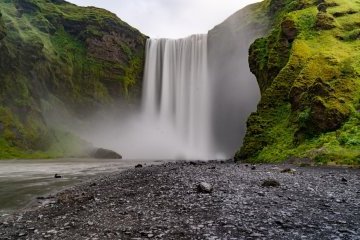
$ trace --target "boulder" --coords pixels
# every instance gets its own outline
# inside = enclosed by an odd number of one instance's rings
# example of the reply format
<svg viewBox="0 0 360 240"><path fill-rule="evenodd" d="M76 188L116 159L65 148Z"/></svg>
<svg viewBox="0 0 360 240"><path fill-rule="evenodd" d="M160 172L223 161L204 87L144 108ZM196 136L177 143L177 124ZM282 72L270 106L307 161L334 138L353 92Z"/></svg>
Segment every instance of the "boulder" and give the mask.
<svg viewBox="0 0 360 240"><path fill-rule="evenodd" d="M310 116L309 127L313 127L316 132L323 132L332 131L336 130L341 127L348 118L350 114L350 110L343 104L339 100L335 98L326 101L320 97L313 98L311 105L311 109Z"/></svg>
<svg viewBox="0 0 360 240"><path fill-rule="evenodd" d="M54 178L58 179L63 177L62 176L58 174L56 174L55 173Z"/></svg>
<svg viewBox="0 0 360 240"><path fill-rule="evenodd" d="M213 188L211 184L205 182L201 182L201 183L197 185L197 191L200 193L211 193L213 190Z"/></svg>
<svg viewBox="0 0 360 240"><path fill-rule="evenodd" d="M95 149L90 155L91 157L99 159L122 159L122 156L114 151L102 148L97 148L99 149Z"/></svg>

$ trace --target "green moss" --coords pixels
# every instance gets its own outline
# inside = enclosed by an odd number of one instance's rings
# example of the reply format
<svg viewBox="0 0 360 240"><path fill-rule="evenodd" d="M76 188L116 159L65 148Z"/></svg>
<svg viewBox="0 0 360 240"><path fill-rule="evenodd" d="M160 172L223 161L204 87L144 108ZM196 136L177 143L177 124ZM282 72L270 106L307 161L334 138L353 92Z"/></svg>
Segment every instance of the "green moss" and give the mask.
<svg viewBox="0 0 360 240"><path fill-rule="evenodd" d="M360 9L360 2L343 0L326 1L328 7L325 13L317 13L316 2L308 1L301 6L294 7L294 2L287 1L283 2L274 0L271 4L279 7L273 18L273 28L270 35L255 42L250 49L250 66L252 71L257 77L262 93L262 97L257 113L252 115L248 122L248 128L243 147L236 155L237 160L244 159L255 162L281 162L291 158L308 158L319 164L359 164L359 127L360 68L358 51L360 44L357 40L359 21L357 13ZM334 14L341 12L345 14Z"/></svg>
<svg viewBox="0 0 360 240"><path fill-rule="evenodd" d="M63 142L80 142L65 134L54 134L44 121L43 112L41 102L48 102L54 95L75 117L84 118L101 107L112 104L119 98L130 100L138 96L142 75L142 68L144 53L145 36L122 21L116 15L104 10L91 7L84 8L65 2L61 2L41 0L0 1L0 55L0 107L3 114L0 118L1 127L0 136L2 143L0 147L0 158L23 157L39 156L39 151L45 156L60 156L71 150L64 146L56 150L54 143L64 145L57 138L68 139ZM51 105L47 108L57 108Z"/></svg>
<svg viewBox="0 0 360 240"><path fill-rule="evenodd" d="M143 59L139 57L135 57L130 61L129 65L125 70L124 79L123 77L124 87L124 91L127 97L128 95L129 97L129 90L137 84L137 78L138 80L140 76L138 75L140 74L142 75L143 64Z"/></svg>

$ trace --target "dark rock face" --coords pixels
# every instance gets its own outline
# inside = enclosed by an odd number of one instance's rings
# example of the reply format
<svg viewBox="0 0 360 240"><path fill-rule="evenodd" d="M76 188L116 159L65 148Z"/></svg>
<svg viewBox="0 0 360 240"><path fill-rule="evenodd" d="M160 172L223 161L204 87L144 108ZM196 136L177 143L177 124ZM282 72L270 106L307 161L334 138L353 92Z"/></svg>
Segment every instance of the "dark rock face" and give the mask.
<svg viewBox="0 0 360 240"><path fill-rule="evenodd" d="M100 159L122 159L122 156L119 154L111 150L100 148L99 148L95 150L94 151L91 155L91 157L97 158Z"/></svg>
<svg viewBox="0 0 360 240"><path fill-rule="evenodd" d="M6 31L2 17L2 14L0 10L0 42L6 35Z"/></svg>
<svg viewBox="0 0 360 240"><path fill-rule="evenodd" d="M249 115L256 110L256 106L260 97L259 87L254 76L249 70L249 63L247 59L251 43L257 38L265 35L269 27L269 22L266 12L259 11L265 3L256 3L243 8L209 31L208 38L208 54L209 76L214 84L214 91L211 104L215 110L212 114L215 144L214 145L217 149L213 151L223 153L230 158L241 143L246 129L246 121ZM245 104L237 104L240 102Z"/></svg>
<svg viewBox="0 0 360 240"><path fill-rule="evenodd" d="M30 0L15 0L14 2L20 16L24 13L31 13L35 12L39 10L39 7L34 3Z"/></svg>
<svg viewBox="0 0 360 240"><path fill-rule="evenodd" d="M281 23L281 27L282 33L287 40L291 42L295 39L298 33L298 30L295 25L295 22L291 20L287 19Z"/></svg>
<svg viewBox="0 0 360 240"><path fill-rule="evenodd" d="M311 111L311 118L310 116L311 123L317 131L321 132L332 131L337 129L342 126L343 123L348 119L350 112L348 109L340 108L341 104L342 103L338 103L332 107L325 103L323 99L317 98L312 102Z"/></svg>
<svg viewBox="0 0 360 240"><path fill-rule="evenodd" d="M306 98L311 100L309 108L310 107L309 118L304 127L307 131L318 132L324 132L336 130L341 127L343 123L347 120L350 114L350 110L337 99L335 89L329 84L320 78L317 78L312 85L308 87L304 86L294 86L291 90L289 95L291 104L294 111L298 110L304 107Z"/></svg>

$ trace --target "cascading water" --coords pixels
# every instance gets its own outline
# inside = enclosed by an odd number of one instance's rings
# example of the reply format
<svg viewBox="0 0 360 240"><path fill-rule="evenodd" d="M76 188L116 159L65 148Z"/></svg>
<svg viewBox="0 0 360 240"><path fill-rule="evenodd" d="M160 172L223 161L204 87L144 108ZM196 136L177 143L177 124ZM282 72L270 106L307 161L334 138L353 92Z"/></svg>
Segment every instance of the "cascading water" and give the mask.
<svg viewBox="0 0 360 240"><path fill-rule="evenodd" d="M247 20L253 11L250 5L247 9L241 10L213 29L206 35L194 35L187 38L175 40L167 39L148 39L146 46L146 62L143 87L142 108L140 112L135 109L118 109L118 113L111 111L100 112L90 125L83 130L73 129L82 137L95 145L114 150L120 153L127 159L146 159L151 160L158 159L203 160L232 158L241 145L246 129L246 121L250 113L255 111L260 95L259 89L255 78L250 71L248 61L248 52L250 45L255 39L264 35L267 28L266 24L253 24ZM74 121L69 121L73 127Z"/></svg>
<svg viewBox="0 0 360 240"><path fill-rule="evenodd" d="M210 101L211 85L209 82L207 65L207 34L201 35L194 35L187 38L172 40L174 39L148 39L146 46L146 53L147 53L144 76L143 109L143 117L149 122L159 123L158 131L169 131L173 132L172 137L177 138L169 141L176 141L181 147L177 156L189 159L210 159L214 157L211 151L212 147L211 124L211 110Z"/></svg>

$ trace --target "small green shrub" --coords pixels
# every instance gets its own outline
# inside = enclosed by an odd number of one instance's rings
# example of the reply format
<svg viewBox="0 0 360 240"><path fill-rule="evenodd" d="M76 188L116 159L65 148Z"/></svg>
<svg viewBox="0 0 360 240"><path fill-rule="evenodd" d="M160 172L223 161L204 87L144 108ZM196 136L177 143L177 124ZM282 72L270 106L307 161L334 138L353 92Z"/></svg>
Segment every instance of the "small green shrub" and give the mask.
<svg viewBox="0 0 360 240"><path fill-rule="evenodd" d="M311 111L311 109L310 108L306 108L305 110L299 113L298 118L298 123L300 127L300 128L304 128L307 127L308 122L310 117Z"/></svg>

